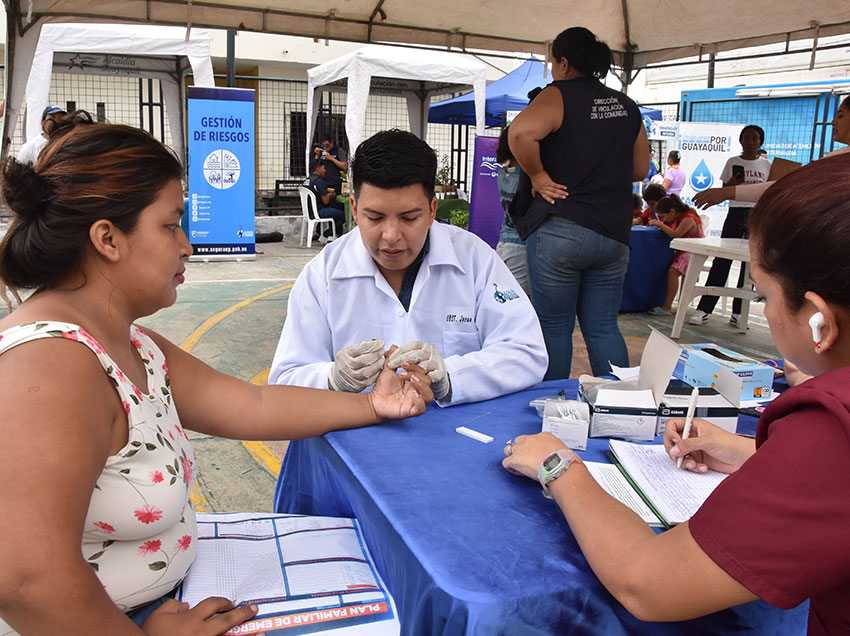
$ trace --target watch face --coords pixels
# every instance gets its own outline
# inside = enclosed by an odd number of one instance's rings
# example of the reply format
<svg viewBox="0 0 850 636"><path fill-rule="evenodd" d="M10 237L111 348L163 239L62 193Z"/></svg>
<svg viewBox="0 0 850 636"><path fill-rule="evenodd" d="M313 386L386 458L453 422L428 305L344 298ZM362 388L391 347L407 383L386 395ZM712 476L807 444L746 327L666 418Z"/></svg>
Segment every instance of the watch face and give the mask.
<svg viewBox="0 0 850 636"><path fill-rule="evenodd" d="M556 453L554 453L548 457L544 460L543 465L544 469L548 472L554 470L561 462L561 457Z"/></svg>

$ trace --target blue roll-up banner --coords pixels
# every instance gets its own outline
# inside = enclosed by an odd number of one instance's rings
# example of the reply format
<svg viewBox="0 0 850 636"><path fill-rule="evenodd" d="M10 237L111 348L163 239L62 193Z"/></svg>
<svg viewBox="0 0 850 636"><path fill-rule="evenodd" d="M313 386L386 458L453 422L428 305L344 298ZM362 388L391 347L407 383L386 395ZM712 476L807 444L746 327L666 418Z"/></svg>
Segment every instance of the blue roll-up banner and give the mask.
<svg viewBox="0 0 850 636"><path fill-rule="evenodd" d="M198 260L255 258L255 92L249 89L188 87L188 161L189 167L188 236L193 248L193 257Z"/></svg>

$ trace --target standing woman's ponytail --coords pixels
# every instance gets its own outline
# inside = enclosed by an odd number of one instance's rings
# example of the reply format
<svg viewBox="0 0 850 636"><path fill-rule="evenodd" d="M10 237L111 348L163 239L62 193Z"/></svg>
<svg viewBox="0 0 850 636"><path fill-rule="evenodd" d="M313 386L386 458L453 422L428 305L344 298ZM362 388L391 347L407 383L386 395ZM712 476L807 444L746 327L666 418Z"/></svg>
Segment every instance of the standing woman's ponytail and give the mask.
<svg viewBox="0 0 850 636"><path fill-rule="evenodd" d="M592 75L598 79L602 79L608 74L613 63L613 58L612 53L608 45L604 42L596 40L593 45L591 52L593 67Z"/></svg>
<svg viewBox="0 0 850 636"><path fill-rule="evenodd" d="M571 27L561 32L552 43L552 56L555 60L566 59L570 65L584 75L602 80L608 73L613 63L613 57L610 49L607 44L599 40L594 33L583 27Z"/></svg>

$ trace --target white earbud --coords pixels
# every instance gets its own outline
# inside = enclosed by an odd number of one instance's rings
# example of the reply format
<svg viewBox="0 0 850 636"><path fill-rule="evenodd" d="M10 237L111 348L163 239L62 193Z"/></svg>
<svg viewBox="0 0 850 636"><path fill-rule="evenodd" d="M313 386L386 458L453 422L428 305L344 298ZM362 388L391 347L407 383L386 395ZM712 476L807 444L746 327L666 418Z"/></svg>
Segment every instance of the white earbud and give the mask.
<svg viewBox="0 0 850 636"><path fill-rule="evenodd" d="M812 332L812 338L815 343L819 343L822 338L822 330L824 323L824 315L820 312L816 312L810 317L809 322Z"/></svg>

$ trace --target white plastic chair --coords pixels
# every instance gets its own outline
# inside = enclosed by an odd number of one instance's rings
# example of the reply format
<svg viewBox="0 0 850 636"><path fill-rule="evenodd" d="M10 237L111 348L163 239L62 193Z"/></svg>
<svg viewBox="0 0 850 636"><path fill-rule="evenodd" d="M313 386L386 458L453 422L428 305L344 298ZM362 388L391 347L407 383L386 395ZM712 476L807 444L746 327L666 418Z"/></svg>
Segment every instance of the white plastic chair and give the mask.
<svg viewBox="0 0 850 636"><path fill-rule="evenodd" d="M299 186L299 192L303 218L301 240L302 247L305 242L305 229L306 231L306 244L309 249L312 245L312 241L315 225L330 224L332 232L332 240L336 240L335 224L332 218L325 219L318 217L318 204L316 195L312 190L304 186Z"/></svg>
<svg viewBox="0 0 850 636"><path fill-rule="evenodd" d="M9 313L13 312L13 305L12 300L9 296L10 292L19 307L22 304L22 300L17 290L13 287L7 285L4 281L0 280L0 297L6 306Z"/></svg>

